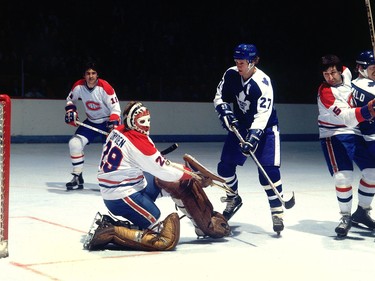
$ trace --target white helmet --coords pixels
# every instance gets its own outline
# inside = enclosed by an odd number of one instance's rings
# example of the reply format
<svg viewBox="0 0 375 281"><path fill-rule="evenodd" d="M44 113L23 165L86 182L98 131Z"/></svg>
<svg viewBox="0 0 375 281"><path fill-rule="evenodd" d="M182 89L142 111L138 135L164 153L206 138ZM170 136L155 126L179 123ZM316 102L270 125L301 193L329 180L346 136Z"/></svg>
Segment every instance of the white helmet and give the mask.
<svg viewBox="0 0 375 281"><path fill-rule="evenodd" d="M150 113L148 109L140 102L132 101L133 102L129 102L124 111L123 118L124 116L125 123L128 129L135 130L146 135L149 135L150 127Z"/></svg>

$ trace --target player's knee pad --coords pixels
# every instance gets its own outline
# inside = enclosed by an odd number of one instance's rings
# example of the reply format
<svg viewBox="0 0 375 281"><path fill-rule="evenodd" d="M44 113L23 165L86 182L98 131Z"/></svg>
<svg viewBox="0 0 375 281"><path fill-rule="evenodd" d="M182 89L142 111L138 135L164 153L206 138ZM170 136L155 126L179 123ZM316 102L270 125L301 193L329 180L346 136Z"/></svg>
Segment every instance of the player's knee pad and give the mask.
<svg viewBox="0 0 375 281"><path fill-rule="evenodd" d="M375 184L375 168L367 168L362 170L362 178L366 183L371 184Z"/></svg>
<svg viewBox="0 0 375 281"><path fill-rule="evenodd" d="M69 141L69 145L70 153L73 155L77 155L81 154L85 146L88 142L87 138L84 137L80 135L74 135Z"/></svg>
<svg viewBox="0 0 375 281"><path fill-rule="evenodd" d="M333 176L336 188L337 187L345 187L352 186L353 178L353 171L347 170L343 171L339 171L335 173L334 174Z"/></svg>
<svg viewBox="0 0 375 281"><path fill-rule="evenodd" d="M225 178L234 176L236 172L236 165L232 164L225 163L221 161L222 162L219 162L217 169L218 175Z"/></svg>
<svg viewBox="0 0 375 281"><path fill-rule="evenodd" d="M279 182L281 178L280 171L279 167L275 166L263 166L264 170L272 182L275 183ZM269 184L268 180L264 177L262 173L259 173L259 181L263 187Z"/></svg>

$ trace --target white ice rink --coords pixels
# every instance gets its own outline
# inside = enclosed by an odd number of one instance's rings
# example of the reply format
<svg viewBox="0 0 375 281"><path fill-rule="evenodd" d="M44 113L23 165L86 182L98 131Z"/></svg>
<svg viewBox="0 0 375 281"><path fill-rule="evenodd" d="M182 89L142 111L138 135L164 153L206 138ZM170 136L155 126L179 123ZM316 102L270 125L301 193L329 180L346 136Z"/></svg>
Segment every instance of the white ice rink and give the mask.
<svg viewBox="0 0 375 281"><path fill-rule="evenodd" d="M270 213L265 193L258 183L255 163L250 159L238 171L240 191L244 204L230 222L233 236L222 239L197 239L190 221L186 218L181 219L181 238L176 250L168 252L145 252L110 250L89 252L82 249L82 242L97 211L107 213L101 198L96 179L96 173L101 147L100 143L87 146L84 174L85 190L66 192L65 183L71 179L71 168L67 144L13 144L11 150L9 257L0 259L0 281L58 281L106 280L110 281L159 280L167 281L244 280L315 280L366 281L375 279L375 233L353 227L345 240L336 240L334 230L340 217L332 179L329 175L318 142L282 142L282 176L285 198L289 199L294 191L297 205L285 212L285 229L279 237L273 232ZM167 156L171 161L182 162L182 154L188 153L194 156L205 166L215 172L221 149L222 143L180 143L179 149ZM226 207L219 199L225 193L220 189L210 186L206 191L215 209L220 212ZM169 198L163 198L156 201L161 209L163 218L175 210L173 201ZM357 188L355 183L353 213L357 202ZM156 143L161 151L171 143Z"/></svg>

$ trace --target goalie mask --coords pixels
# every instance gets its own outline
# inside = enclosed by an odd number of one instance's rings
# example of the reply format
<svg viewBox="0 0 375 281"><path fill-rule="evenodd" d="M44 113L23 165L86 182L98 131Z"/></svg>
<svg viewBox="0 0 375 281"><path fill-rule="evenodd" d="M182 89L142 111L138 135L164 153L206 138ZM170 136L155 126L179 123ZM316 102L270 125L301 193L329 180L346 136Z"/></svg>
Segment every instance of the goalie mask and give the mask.
<svg viewBox="0 0 375 281"><path fill-rule="evenodd" d="M127 106L125 110L123 115L127 128L130 129L135 130L143 134L148 135L149 135L150 125L150 113L148 109L140 102L130 102Z"/></svg>

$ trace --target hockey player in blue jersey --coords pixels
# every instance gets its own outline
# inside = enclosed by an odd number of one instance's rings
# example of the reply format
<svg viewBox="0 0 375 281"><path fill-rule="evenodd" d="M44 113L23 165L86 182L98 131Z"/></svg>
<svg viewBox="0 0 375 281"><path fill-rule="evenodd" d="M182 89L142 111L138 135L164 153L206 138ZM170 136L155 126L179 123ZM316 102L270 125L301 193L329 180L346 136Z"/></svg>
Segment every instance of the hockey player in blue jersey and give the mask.
<svg viewBox="0 0 375 281"><path fill-rule="evenodd" d="M354 101L356 106L360 107L366 105L371 101L372 105L368 107L373 110L371 110L372 115L375 115L374 109L375 101L375 59L372 51L365 51L361 52L356 60L357 65L358 77L352 81L352 86ZM375 128L374 117L372 119L365 122L361 122L359 126L361 133L367 142L367 146L369 147L372 157L375 157ZM374 190L375 193L375 187Z"/></svg>
<svg viewBox="0 0 375 281"><path fill-rule="evenodd" d="M242 205L242 200L238 192L238 179L236 173L236 167L244 164L249 154L249 149L253 152L278 191L282 196L283 192L280 171L280 144L278 120L276 111L274 107L274 98L273 89L270 77L257 67L259 60L258 52L256 46L251 44L240 44L235 48L233 57L236 65L227 69L218 85L213 103L223 126L228 132L222 151L220 161L217 167L217 171L220 176L226 179L227 185L235 191L236 195L228 194L224 201L228 203L222 214L229 220ZM284 229L283 218L283 205L269 184L266 178L258 170L260 183L263 187L268 198L273 224L273 230L278 233ZM240 145L237 136L233 133L232 126L237 129L249 145L245 146Z"/></svg>
<svg viewBox="0 0 375 281"><path fill-rule="evenodd" d="M370 112L371 116L368 120L360 123L359 128L361 134L366 142L366 145L369 151L371 158L374 159L375 155L375 125L374 121L375 115L375 60L373 51L368 50L360 53L356 60L356 69L358 73L358 77L352 81L352 90L355 103L357 107L365 107L367 106ZM367 198L367 202L366 206L359 206L356 212L352 216L352 224L357 225L364 226L372 230L375 230L375 220L372 219L370 215L371 206L370 205L373 200L375 192L375 184L372 182L365 185L366 192L360 192L363 197Z"/></svg>

